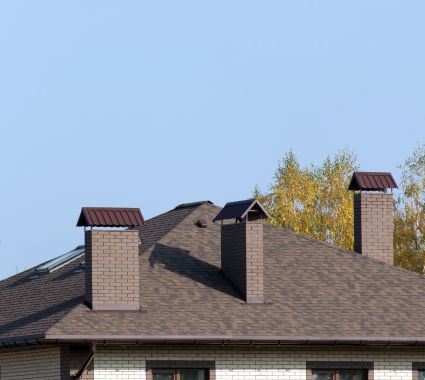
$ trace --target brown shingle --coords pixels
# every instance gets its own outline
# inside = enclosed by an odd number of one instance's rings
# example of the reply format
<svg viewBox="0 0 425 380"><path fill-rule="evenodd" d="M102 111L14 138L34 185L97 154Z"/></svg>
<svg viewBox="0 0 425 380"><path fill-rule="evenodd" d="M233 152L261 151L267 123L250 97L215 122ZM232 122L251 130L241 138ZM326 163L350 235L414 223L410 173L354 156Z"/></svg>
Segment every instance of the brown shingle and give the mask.
<svg viewBox="0 0 425 380"><path fill-rule="evenodd" d="M41 338L50 327L69 312L73 307L79 304L84 304L84 272L80 271L80 260L76 260L48 274L44 274L35 279L30 279L35 271L34 267L16 275L0 281L0 348L3 343L31 341ZM194 208L187 208L180 210L172 210L148 220L141 228L143 238L140 247L144 249L150 246L183 220L186 216L192 212Z"/></svg>
<svg viewBox="0 0 425 380"><path fill-rule="evenodd" d="M217 207L204 205L195 209L157 242L141 253L140 267L141 285L140 292L142 313L92 313L83 306L79 306L47 332L51 337L76 334L122 336L137 336L142 339L205 338L230 340L248 336L254 339L275 339L283 336L288 340L297 340L301 337L323 337L324 341L338 337L349 340L354 337L396 340L402 337L425 337L425 329L419 316L425 312L425 280L422 276L380 263L350 251L335 248L270 225L264 225L264 304L247 304L220 274L220 225L211 224L211 228L199 229L193 223L201 215L212 218L217 212Z"/></svg>
<svg viewBox="0 0 425 380"><path fill-rule="evenodd" d="M423 276L387 265L349 251L335 248L270 225L264 225L264 304L247 304L220 274L220 225L211 224L204 230L194 224L201 216L211 221L220 209L216 206L204 204L193 208L172 210L148 221L140 230L142 241L140 252L140 296L142 312L92 312L83 303L84 273L74 273L75 262L32 282L28 280L29 271L0 282L0 339L9 340L23 335L44 334L51 338L68 336L77 338L99 336L125 340L134 336L144 340L163 339L198 339L215 338L229 341L249 337L253 339L298 341L302 339L321 339L325 342L338 337L347 341L371 339L393 341L409 338L425 341L425 330L421 317L425 311L425 280Z"/></svg>

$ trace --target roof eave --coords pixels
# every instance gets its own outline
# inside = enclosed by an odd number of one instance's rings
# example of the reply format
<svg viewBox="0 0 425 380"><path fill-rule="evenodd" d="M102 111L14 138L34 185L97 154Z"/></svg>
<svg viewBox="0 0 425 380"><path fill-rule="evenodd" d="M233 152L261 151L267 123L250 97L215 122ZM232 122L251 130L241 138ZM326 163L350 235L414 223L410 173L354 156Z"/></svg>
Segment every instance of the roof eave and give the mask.
<svg viewBox="0 0 425 380"><path fill-rule="evenodd" d="M8 338L0 338L0 349L3 348L9 348L34 345L42 344L44 342L48 342L44 340L45 336L44 334L38 334L36 335L22 336L18 337Z"/></svg>
<svg viewBox="0 0 425 380"><path fill-rule="evenodd" d="M196 336L159 336L155 335L151 336L145 335L48 335L42 340L47 343L71 343L96 341L106 344L138 344L142 345L153 344L208 344L231 345L326 345L324 346L333 345L382 346L425 346L425 337L346 337L342 336L328 337L321 337L301 336L297 337L277 336Z"/></svg>

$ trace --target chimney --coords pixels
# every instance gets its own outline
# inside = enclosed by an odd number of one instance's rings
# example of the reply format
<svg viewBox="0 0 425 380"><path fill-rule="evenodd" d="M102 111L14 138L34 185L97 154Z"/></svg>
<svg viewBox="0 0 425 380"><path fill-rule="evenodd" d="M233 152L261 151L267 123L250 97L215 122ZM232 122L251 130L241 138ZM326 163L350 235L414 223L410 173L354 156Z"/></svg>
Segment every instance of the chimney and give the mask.
<svg viewBox="0 0 425 380"><path fill-rule="evenodd" d="M264 299L263 266L263 226L262 219L270 218L263 206L255 199L228 203L225 206L214 219L212 222L221 221L221 269L223 274L232 284L244 299L248 303L263 303ZM229 220L234 220L234 222L229 222Z"/></svg>
<svg viewBox="0 0 425 380"><path fill-rule="evenodd" d="M393 252L393 197L392 193L388 193L388 189L392 189L398 187L391 173L375 172L355 172L350 182L349 189L355 191L354 196L354 250L359 253L385 263L393 265L394 261Z"/></svg>
<svg viewBox="0 0 425 380"><path fill-rule="evenodd" d="M140 310L139 295L139 231L135 229L123 229L124 227L134 228L145 224L139 208L105 208L83 207L78 221L77 226L84 226L85 234L85 301L94 310ZM100 227L105 229L93 229L93 227ZM113 227L121 228L113 231ZM90 226L90 230L85 229Z"/></svg>

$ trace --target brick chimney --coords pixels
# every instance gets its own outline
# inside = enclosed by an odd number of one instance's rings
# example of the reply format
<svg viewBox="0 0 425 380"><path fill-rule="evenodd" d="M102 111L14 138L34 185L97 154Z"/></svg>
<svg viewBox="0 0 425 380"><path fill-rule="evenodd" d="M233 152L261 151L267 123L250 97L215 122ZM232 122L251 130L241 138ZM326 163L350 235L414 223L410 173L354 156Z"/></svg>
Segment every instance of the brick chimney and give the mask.
<svg viewBox="0 0 425 380"><path fill-rule="evenodd" d="M392 193L387 193L388 189L397 188L397 185L391 173L373 172L355 172L350 183L349 190L354 190L354 250L359 253L385 263L393 265L394 261L393 252L393 197Z"/></svg>
<svg viewBox="0 0 425 380"><path fill-rule="evenodd" d="M94 310L140 310L139 291L140 287L139 274L139 233L137 229L121 229L125 227L133 228L144 224L143 218L139 209L103 208L83 207L77 226L91 227L90 231L85 229L85 299L88 305ZM98 227L108 228L117 227L122 228L117 230L107 229L92 229Z"/></svg>
<svg viewBox="0 0 425 380"><path fill-rule="evenodd" d="M255 198L250 200L227 203L217 216L214 219L214 221L221 221L221 268L222 272L244 299L248 303L263 303L264 299L264 276L263 239L263 220L269 217L261 204ZM232 218L234 221L229 223Z"/></svg>

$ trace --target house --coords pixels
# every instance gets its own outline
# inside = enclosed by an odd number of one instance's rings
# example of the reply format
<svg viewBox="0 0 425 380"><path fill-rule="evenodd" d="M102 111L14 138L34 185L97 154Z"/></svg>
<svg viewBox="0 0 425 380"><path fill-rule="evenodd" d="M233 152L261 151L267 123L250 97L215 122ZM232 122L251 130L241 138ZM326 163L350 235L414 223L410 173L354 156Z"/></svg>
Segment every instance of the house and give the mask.
<svg viewBox="0 0 425 380"><path fill-rule="evenodd" d="M85 229L85 244L64 255L11 277L0 282L0 380L22 379L169 380L235 380L239 379L336 380L398 380L425 379L425 280L423 276L393 266L392 239L392 221L393 199L389 189L397 186L390 173L354 173L349 189L354 191L354 208L355 253L264 223L268 215L262 205L255 200L228 203L223 209L207 201L184 204L144 222L139 209L83 208L77 224Z"/></svg>

